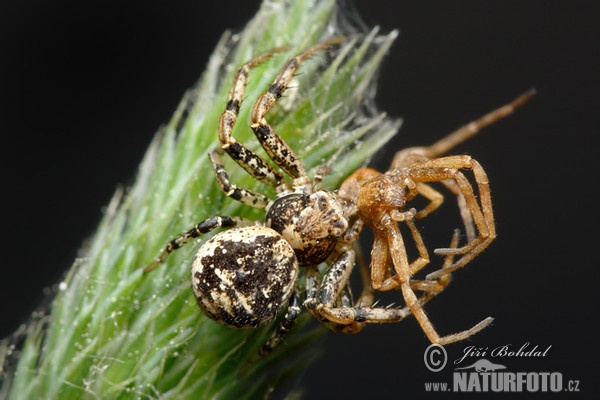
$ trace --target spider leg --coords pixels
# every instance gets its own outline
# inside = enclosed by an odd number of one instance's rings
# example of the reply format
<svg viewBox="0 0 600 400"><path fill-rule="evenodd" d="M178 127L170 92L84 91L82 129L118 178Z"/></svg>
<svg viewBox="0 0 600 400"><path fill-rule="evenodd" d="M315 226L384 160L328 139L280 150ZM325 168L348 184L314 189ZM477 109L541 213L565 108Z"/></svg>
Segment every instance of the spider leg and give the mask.
<svg viewBox="0 0 600 400"><path fill-rule="evenodd" d="M374 302L374 290L371 284L369 266L366 262L363 254L361 246L356 242L353 247L357 258L357 264L359 268L360 275L362 284L362 290L360 295L356 303L357 306L364 307L370 307Z"/></svg>
<svg viewBox="0 0 600 400"><path fill-rule="evenodd" d="M344 333L357 333L368 323L387 323L398 322L411 315L411 310L409 307L397 308L391 308L379 307L375 308L367 307L323 307L320 311L325 318L336 323L346 329L340 330Z"/></svg>
<svg viewBox="0 0 600 400"><path fill-rule="evenodd" d="M304 306L311 311L315 308L314 305L316 305L316 299L318 288L320 276L319 271L317 266L306 266L305 291L305 297ZM317 317L317 315L314 316Z"/></svg>
<svg viewBox="0 0 600 400"><path fill-rule="evenodd" d="M417 297L411 284L411 267L408 261L402 237L399 233L390 232L388 236L390 251L395 271L400 282L400 286L407 306L415 317L431 343L436 343L442 345L466 339L484 328L491 323L492 319L488 318L482 321L470 329L460 332L441 337L439 335L433 326L422 306L422 300Z"/></svg>
<svg viewBox="0 0 600 400"><path fill-rule="evenodd" d="M220 228L255 225L255 222L240 217L216 216L207 219L199 223L189 230L182 233L170 241L153 262L144 267L144 274L150 271L166 260L170 254L196 238L213 230Z"/></svg>
<svg viewBox="0 0 600 400"><path fill-rule="evenodd" d="M301 63L312 56L318 51L322 50L330 46L341 43L344 39L339 36L328 41L322 42L311 47L300 53L286 62L267 91L257 100L251 113L251 126L259 141L264 149L272 160L291 177L294 179L306 176L305 169L301 161L290 147L274 130L268 123L265 118L265 114L274 106L276 102L283 94L298 68Z"/></svg>
<svg viewBox="0 0 600 400"><path fill-rule="evenodd" d="M249 61L238 68L234 77L233 84L229 92L228 98L225 109L221 115L218 127L218 134L222 149L227 152L232 159L252 176L262 182L273 186L278 186L284 177L272 167L263 159L235 139L232 135L233 128L236 122L243 99L249 73L249 71L268 59L277 52L284 51L287 47L282 47L262 54Z"/></svg>
<svg viewBox="0 0 600 400"><path fill-rule="evenodd" d="M420 299L421 304L424 304L443 291L448 286L451 281L451 273L442 274L439 278L433 280L429 279L419 280L411 279L410 283L413 290L423 291L424 295ZM460 236L460 232L457 228L454 232L449 248L457 248L458 246ZM450 254L445 256L442 268L446 268L452 265L454 261L454 254Z"/></svg>
<svg viewBox="0 0 600 400"><path fill-rule="evenodd" d="M387 253L385 259L375 258L376 249L374 245L373 257L371 270L372 272L372 286L376 289L382 291L386 291L394 289L402 285L402 276L397 273L383 280L380 278L390 272L389 264L390 252L392 249L389 241L391 237L397 237L396 241L401 242L401 246L395 246L394 251L402 252L404 257L408 260L401 233L399 228L395 220L391 220L385 226L385 233L379 233L379 246L385 247ZM403 220L410 230L419 256L408 265L409 276L411 276L430 263L429 254L420 233L412 219Z"/></svg>
<svg viewBox="0 0 600 400"><path fill-rule="evenodd" d="M441 206L444 200L443 195L434 189L430 186L419 181L416 185L416 191L424 197L430 201L423 209L419 210L415 216L415 218L419 219L425 217L435 210Z"/></svg>
<svg viewBox="0 0 600 400"><path fill-rule="evenodd" d="M416 296L408 281L402 283L401 287L403 295L407 304L431 343L444 345L464 340L470 337L488 326L494 319L490 317L486 318L471 328L463 331L441 337L439 335L432 324L424 310L420 301Z"/></svg>
<svg viewBox="0 0 600 400"><path fill-rule="evenodd" d="M417 175L422 175L415 179L453 180L458 187L479 234L464 246L457 248L437 249L433 252L441 255L456 254L463 254L453 265L429 274L426 279L433 279L445 273L451 272L464 266L485 249L494 239L496 235L488 178L480 163L468 156L449 156L420 163L413 172ZM479 202L474 192L471 183L459 169L470 169L473 173L478 190Z"/></svg>
<svg viewBox="0 0 600 400"><path fill-rule="evenodd" d="M305 291L305 298L304 305L309 312L319 321L333 331L338 331L337 325L331 322L321 314L317 308L318 304L317 296L319 288L320 274L317 266L306 266Z"/></svg>
<svg viewBox="0 0 600 400"><path fill-rule="evenodd" d="M418 162L391 175L395 179L407 179L403 176L415 182L444 182L453 181L462 197L459 201L459 207L461 207L461 213L466 224L468 236L474 236L469 225L471 218L477 230L477 236L469 239L468 243L462 247L451 249L436 249L434 253L443 255L454 254L462 254L461 258L452 265L443 271L439 270L428 275L426 279L433 279L446 272L451 272L463 266L484 250L494 239L496 235L488 178L480 163L468 156L450 156ZM461 170L471 170L473 174L478 191L479 201L472 185ZM468 211L471 217L464 217Z"/></svg>
<svg viewBox="0 0 600 400"><path fill-rule="evenodd" d="M385 234L381 230L376 230L373 244L371 252L371 262L370 266L371 270L371 280L370 284L374 290L380 290L383 285L384 281L389 281L389 267L391 259L390 259L388 242Z"/></svg>
<svg viewBox="0 0 600 400"><path fill-rule="evenodd" d="M221 162L221 158L217 149L213 149L209 154L209 157L214 169L217 181L221 189L225 195L252 207L261 208L265 208L269 201L268 197L261 194L255 193L246 189L240 188L235 185L230 183L229 176Z"/></svg>
<svg viewBox="0 0 600 400"><path fill-rule="evenodd" d="M411 308L407 306L402 308L380 307L371 307L371 304L363 305L358 303L353 307L341 306L343 307L324 307L320 310L322 315L339 326L352 327L342 331L348 333L355 333L367 323L397 323L411 314ZM424 291L423 295L417 299L419 305L423 305L445 289L450 281L450 273L436 280L411 281L410 286L417 290ZM452 263L453 255L446 256L445 265L449 265ZM458 234L456 234L450 247L456 246L458 239Z"/></svg>
<svg viewBox="0 0 600 400"><path fill-rule="evenodd" d="M333 306L348 283L355 262L356 256L353 250L347 250L342 252L332 264L323 277L320 284L314 300L317 300L317 308L321 306Z"/></svg>
<svg viewBox="0 0 600 400"><path fill-rule="evenodd" d="M536 93L534 88L518 96L518 97L509 103L504 105L461 127L435 143L427 147L427 153L431 159L444 154L457 145L467 140L477 134L480 130L513 113L518 108L530 100Z"/></svg>
<svg viewBox="0 0 600 400"><path fill-rule="evenodd" d="M465 228L466 237L468 241L473 240L476 236L476 229L474 224L473 217L470 212L468 206L465 199L458 186L453 180L447 180L440 183L444 184L450 191L450 192L456 196L458 208Z"/></svg>
<svg viewBox="0 0 600 400"><path fill-rule="evenodd" d="M428 252L421 235L413 220L406 220L405 222L410 230L418 252L418 258L410 263L409 267L411 276L426 266L430 261Z"/></svg>
<svg viewBox="0 0 600 400"><path fill-rule="evenodd" d="M484 128L513 113L518 108L530 100L535 94L535 90L532 89L519 96L511 102L500 107L471 122L466 124L429 146L423 147L413 147L404 149L397 152L390 167L390 170L407 167L417 162L426 160L441 156L459 144L471 138Z"/></svg>
<svg viewBox="0 0 600 400"><path fill-rule="evenodd" d="M335 306L339 299L342 304L349 304L350 300L349 287L349 280L354 264L356 256L353 250L341 251L336 260L331 265L323 277L319 285L319 273L317 267L311 267L307 268L306 284L306 298L304 305L315 318L320 321L334 331L340 331L346 333L355 333L359 331L364 327L364 323L358 319L354 320L350 319L336 319L335 314L337 309L346 310L351 308L343 306L339 308ZM334 318L329 318L330 314Z"/></svg>
<svg viewBox="0 0 600 400"><path fill-rule="evenodd" d="M262 357L267 355L272 352L293 327L295 324L297 319L301 312L300 301L300 297L298 290L294 290L290 298L286 313L278 327L269 339L263 346L258 353L258 357Z"/></svg>

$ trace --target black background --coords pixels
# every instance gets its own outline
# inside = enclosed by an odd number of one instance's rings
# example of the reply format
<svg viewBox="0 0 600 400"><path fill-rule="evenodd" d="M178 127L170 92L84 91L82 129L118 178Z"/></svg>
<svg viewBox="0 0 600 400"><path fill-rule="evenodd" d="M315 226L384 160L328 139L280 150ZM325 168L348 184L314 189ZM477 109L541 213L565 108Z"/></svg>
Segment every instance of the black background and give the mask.
<svg viewBox="0 0 600 400"><path fill-rule="evenodd" d="M384 169L394 151L407 146L429 144L460 125L500 105L533 86L539 91L535 101L455 150L473 155L484 165L492 183L499 237L490 248L456 276L450 288L426 307L441 334L465 329L488 315L495 316L494 325L467 342L446 347L452 362L469 345L492 348L510 343L516 349L527 342L550 350L544 359L492 358L510 371L561 371L565 380L579 380L583 394L600 394L598 380L592 377L600 355L595 324L598 314L597 194L598 84L599 5L593 1L529 1L395 2L372 0L356 4L368 25L381 24L384 33L399 27L401 33L382 69L378 101L380 108L405 121L397 139L381 153L377 166ZM0 336L5 336L15 330L43 299L43 289L59 281L76 255L82 240L92 233L117 184L130 184L144 151L159 126L168 121L185 90L196 82L221 33L228 28L239 30L254 13L260 2L212 2L209 9L200 1L141 2L49 1L5 1L0 4L0 91L2 250L0 289ZM308 398L345 397L425 397L424 382L450 381L450 373L429 373L422 360L427 343L413 319L397 325L370 326L357 336L327 335L320 343L326 354L298 380Z"/></svg>

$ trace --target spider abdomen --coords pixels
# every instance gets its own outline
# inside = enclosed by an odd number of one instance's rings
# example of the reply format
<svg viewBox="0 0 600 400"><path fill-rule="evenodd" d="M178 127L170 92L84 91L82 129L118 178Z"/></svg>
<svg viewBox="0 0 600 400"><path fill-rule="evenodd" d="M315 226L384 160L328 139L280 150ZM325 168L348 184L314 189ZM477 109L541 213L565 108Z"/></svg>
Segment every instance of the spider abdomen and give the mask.
<svg viewBox="0 0 600 400"><path fill-rule="evenodd" d="M212 319L224 325L239 328L250 328L263 325L274 319L290 298L298 276L298 264L294 251L284 238L272 229L262 226L250 226L230 229L219 234L207 241L197 252L192 267L192 288L200 308Z"/></svg>

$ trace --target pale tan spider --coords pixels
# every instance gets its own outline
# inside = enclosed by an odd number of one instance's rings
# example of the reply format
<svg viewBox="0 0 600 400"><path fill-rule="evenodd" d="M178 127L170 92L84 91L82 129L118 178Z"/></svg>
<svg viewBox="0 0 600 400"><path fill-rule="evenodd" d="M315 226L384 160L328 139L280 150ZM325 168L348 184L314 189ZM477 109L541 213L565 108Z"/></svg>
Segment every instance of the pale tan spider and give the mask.
<svg viewBox="0 0 600 400"><path fill-rule="evenodd" d="M342 185L337 195L349 204L355 204L357 208L351 223L359 225L363 224L372 228L375 235L371 256L370 286L366 285L359 303L363 306L372 304L373 296L370 290L386 291L397 288L401 290L406 303L405 309L380 310L369 313L350 308L328 308L320 311L329 321L348 326L349 330L358 331L368 322L395 322L403 318L399 311L412 312L431 342L443 345L465 339L489 325L493 319L489 317L468 330L440 337L424 311L422 305L445 288L450 281L450 273L465 265L486 248L496 236L488 178L484 170L476 160L466 155L439 157L458 144L466 140L488 125L508 115L534 95L533 89L513 101L464 126L430 146L407 148L397 153L388 172L382 173L370 168L356 170ZM416 280L411 277L430 262L428 251L414 221L425 217L440 206L444 199L442 194L428 184L433 182L441 182L457 197L460 213L465 226L467 243L458 247L458 232L455 232L450 247L435 249L433 253L446 256L442 268L429 274L422 280ZM419 256L410 262L399 226L403 222L409 228ZM411 207L411 201L420 195L428 200L428 204L418 211ZM475 182L477 193L465 175L470 170ZM414 290L423 291L423 296L418 299Z"/></svg>

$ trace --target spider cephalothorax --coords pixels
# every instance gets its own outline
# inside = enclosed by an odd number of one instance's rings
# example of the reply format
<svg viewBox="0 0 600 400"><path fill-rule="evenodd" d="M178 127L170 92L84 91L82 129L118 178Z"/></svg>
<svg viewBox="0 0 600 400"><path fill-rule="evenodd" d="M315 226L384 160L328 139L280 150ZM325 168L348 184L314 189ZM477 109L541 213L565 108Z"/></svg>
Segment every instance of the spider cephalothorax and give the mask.
<svg viewBox="0 0 600 400"><path fill-rule="evenodd" d="M328 191L320 190L310 194L300 193L288 194L278 198L269 208L266 217L266 225L281 234L290 244L296 253L300 266L315 265L325 261L332 252L338 240L346 230L348 226L342 205L336 195Z"/></svg>

